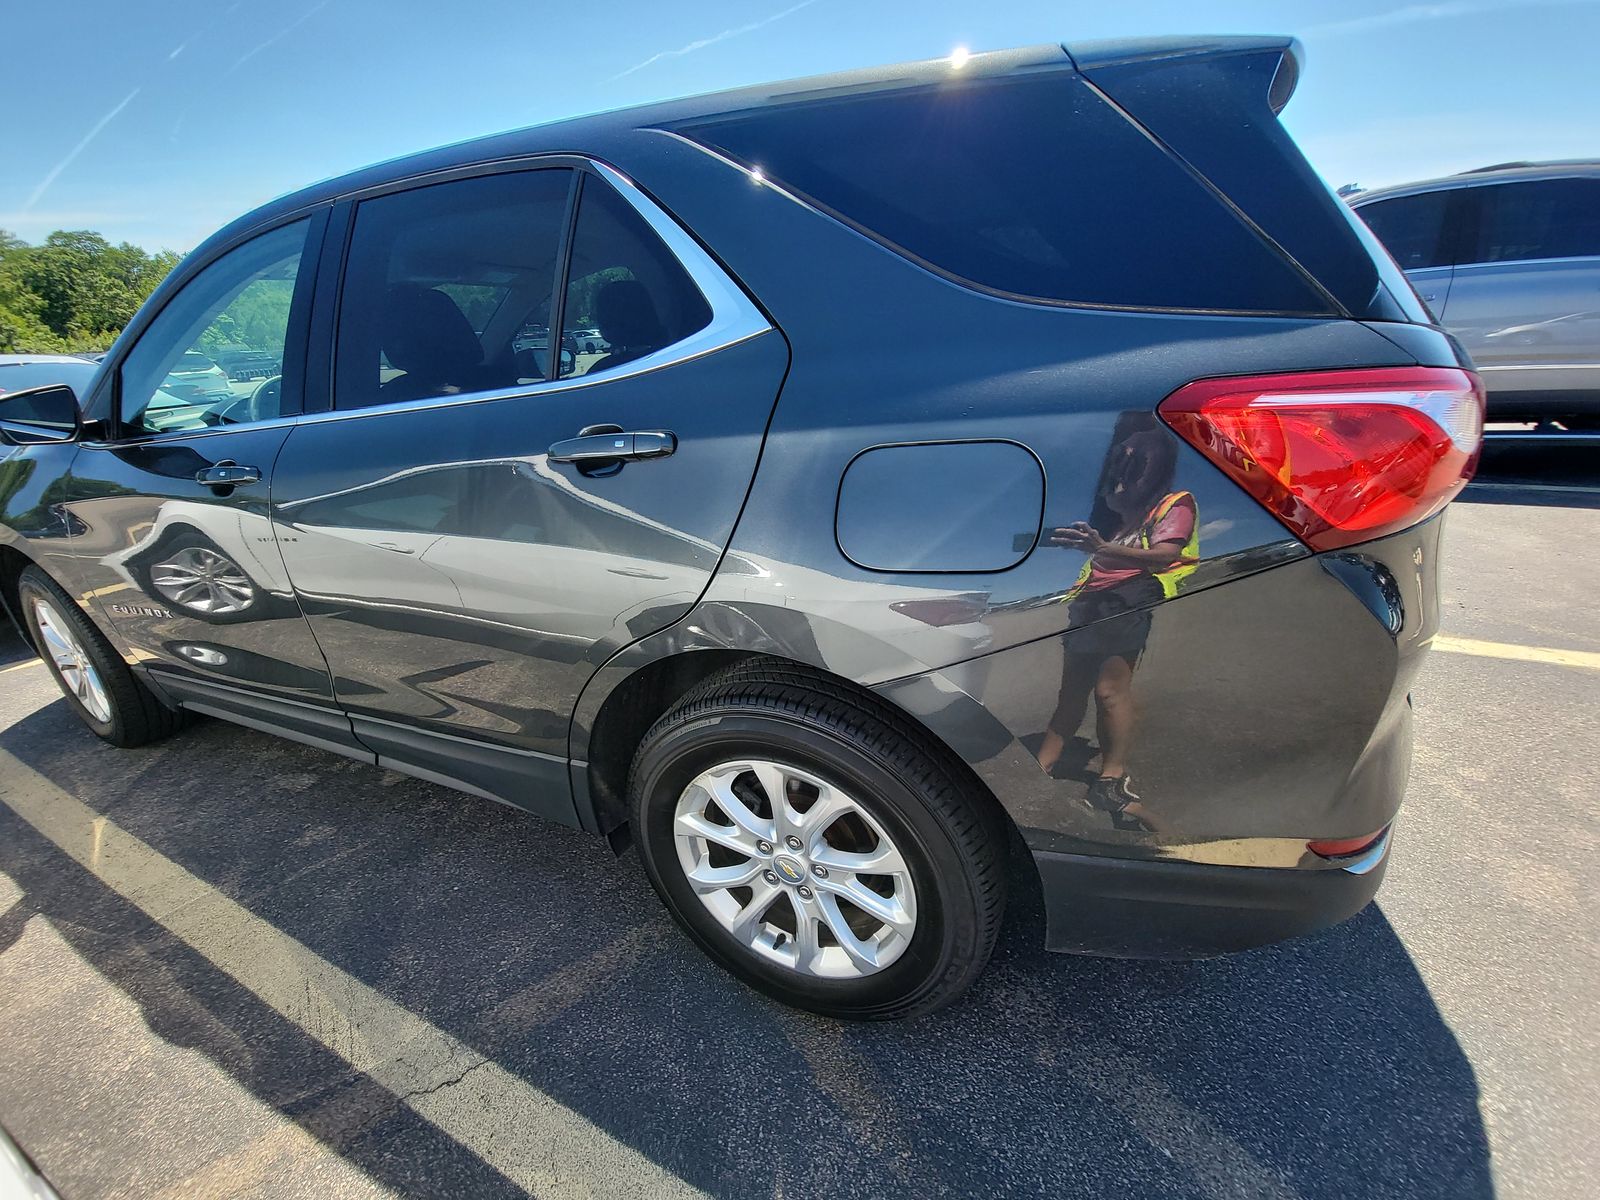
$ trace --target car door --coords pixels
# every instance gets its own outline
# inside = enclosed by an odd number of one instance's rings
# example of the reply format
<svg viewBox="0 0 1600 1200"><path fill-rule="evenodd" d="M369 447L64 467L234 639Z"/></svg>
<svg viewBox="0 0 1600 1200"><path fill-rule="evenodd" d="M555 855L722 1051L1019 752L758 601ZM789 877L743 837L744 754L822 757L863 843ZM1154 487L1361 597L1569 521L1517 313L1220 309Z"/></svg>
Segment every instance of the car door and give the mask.
<svg viewBox="0 0 1600 1200"><path fill-rule="evenodd" d="M1359 205L1357 211L1402 269L1436 320L1441 320L1453 284L1455 243L1462 219L1462 188L1412 193Z"/></svg>
<svg viewBox="0 0 1600 1200"><path fill-rule="evenodd" d="M1475 233L1458 260L1444 322L1470 352L1486 384L1492 407L1567 413L1562 399L1576 397L1578 409L1593 411L1600 388L1600 188L1600 179L1566 178L1477 186L1479 210Z"/></svg>
<svg viewBox="0 0 1600 1200"><path fill-rule="evenodd" d="M583 683L616 650L683 617L709 582L743 502L788 358L786 343L690 236L619 175L583 163L557 162L393 191L356 202L341 288L330 411L305 418L288 437L274 476L274 518L290 577L334 675L336 693L359 735L386 763L572 821L566 766L568 720ZM598 329L606 349L567 349L578 329Z"/></svg>
<svg viewBox="0 0 1600 1200"><path fill-rule="evenodd" d="M86 441L73 467L66 504L77 521L72 546L79 585L96 600L133 654L181 698L199 708L254 709L262 705L303 714L285 720L311 739L350 743L348 724L332 705L331 681L309 626L298 609L274 539L268 505L271 470L301 403L309 299L326 214L318 212L252 237L209 262L169 299L114 365L114 410L106 438ZM194 375L207 352L224 343L245 345L283 363L283 374L199 391L168 388L169 381Z"/></svg>

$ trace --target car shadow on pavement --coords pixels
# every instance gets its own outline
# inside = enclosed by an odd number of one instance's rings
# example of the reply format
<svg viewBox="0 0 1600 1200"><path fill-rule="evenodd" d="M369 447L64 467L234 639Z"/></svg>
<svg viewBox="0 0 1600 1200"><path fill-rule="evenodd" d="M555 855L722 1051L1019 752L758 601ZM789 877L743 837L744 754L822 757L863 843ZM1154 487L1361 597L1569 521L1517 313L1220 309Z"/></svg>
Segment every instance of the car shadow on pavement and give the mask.
<svg viewBox="0 0 1600 1200"><path fill-rule="evenodd" d="M946 1011L900 1025L845 1025L790 1012L740 987L701 956L663 915L632 854L615 860L602 841L472 798L213 721L143 751L119 752L96 742L57 701L0 733L0 748L329 962L469 1046L691 1184L717 1196L1047 1195L1051 1196L1482 1197L1493 1193L1475 1074L1400 941L1376 907L1338 928L1285 946L1197 964L1117 962L1043 954L1038 897L1021 888L993 965L966 999ZM241 1085L385 1186L405 1195L512 1195L507 1179L103 885L0 803L0 868L24 894L0 919L0 953L41 916L105 978L135 1000L159 1036L202 1052ZM0 1082L0 1104L28 1109L30 1081ZM94 1179L72 1179L74 1194L95 1194Z"/></svg>

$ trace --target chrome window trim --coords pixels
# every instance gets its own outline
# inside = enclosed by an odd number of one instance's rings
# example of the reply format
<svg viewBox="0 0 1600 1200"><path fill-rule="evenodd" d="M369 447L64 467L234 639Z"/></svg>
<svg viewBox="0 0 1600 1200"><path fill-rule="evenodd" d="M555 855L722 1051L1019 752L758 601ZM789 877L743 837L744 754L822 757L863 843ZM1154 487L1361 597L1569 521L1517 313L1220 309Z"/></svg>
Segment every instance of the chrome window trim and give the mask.
<svg viewBox="0 0 1600 1200"><path fill-rule="evenodd" d="M582 158L580 168L597 175L618 192L658 235L701 292L712 312L711 321L693 334L648 355L597 374L542 381L507 388L447 395L355 408L285 415L267 420L191 430L183 430L110 442L85 442L90 447L162 445L178 441L277 427L304 425L553 394L643 375L697 359L755 338L774 329L763 313L699 243L623 174L599 160ZM506 169L528 169L528 160L521 160Z"/></svg>

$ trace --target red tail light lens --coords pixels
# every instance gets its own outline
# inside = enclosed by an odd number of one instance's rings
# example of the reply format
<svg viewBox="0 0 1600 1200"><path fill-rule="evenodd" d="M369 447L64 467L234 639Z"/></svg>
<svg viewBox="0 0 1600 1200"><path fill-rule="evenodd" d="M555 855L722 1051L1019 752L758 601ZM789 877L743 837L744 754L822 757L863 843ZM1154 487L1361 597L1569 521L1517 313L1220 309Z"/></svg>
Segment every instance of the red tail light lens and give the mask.
<svg viewBox="0 0 1600 1200"><path fill-rule="evenodd" d="M1477 376L1463 370L1417 367L1360 369L1200 380L1185 386L1164 400L1158 409L1168 424L1278 517L1301 540L1318 552L1365 541L1405 528L1438 511L1460 491L1475 471L1482 440L1484 394Z"/></svg>
<svg viewBox="0 0 1600 1200"><path fill-rule="evenodd" d="M1307 842L1307 848L1318 856L1326 858L1341 858L1354 856L1373 847L1388 834L1389 826L1385 827L1375 833L1354 838L1313 840Z"/></svg>

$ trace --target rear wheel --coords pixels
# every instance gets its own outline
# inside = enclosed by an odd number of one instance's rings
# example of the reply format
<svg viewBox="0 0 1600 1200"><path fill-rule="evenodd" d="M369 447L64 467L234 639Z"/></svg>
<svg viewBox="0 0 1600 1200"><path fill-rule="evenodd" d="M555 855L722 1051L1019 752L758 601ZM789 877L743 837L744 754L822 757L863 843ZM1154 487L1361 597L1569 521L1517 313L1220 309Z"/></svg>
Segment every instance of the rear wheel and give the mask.
<svg viewBox="0 0 1600 1200"><path fill-rule="evenodd" d="M980 972L992 951L1003 907L1002 837L996 821L935 743L887 707L809 671L757 664L732 668L692 691L645 736L635 760L630 783L641 855L652 882L680 925L709 954L736 976L786 1003L837 1018L886 1019L930 1011L957 997Z"/></svg>
<svg viewBox="0 0 1600 1200"><path fill-rule="evenodd" d="M30 566L23 571L18 584L23 617L34 642L77 716L102 739L121 747L135 747L168 735L182 725L182 715L165 707L128 667L107 640L65 592L39 568Z"/></svg>

